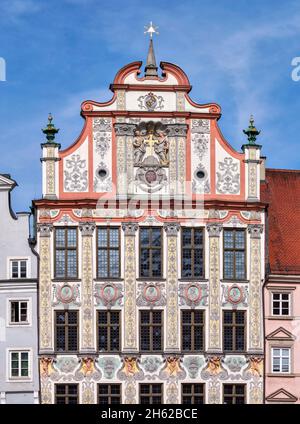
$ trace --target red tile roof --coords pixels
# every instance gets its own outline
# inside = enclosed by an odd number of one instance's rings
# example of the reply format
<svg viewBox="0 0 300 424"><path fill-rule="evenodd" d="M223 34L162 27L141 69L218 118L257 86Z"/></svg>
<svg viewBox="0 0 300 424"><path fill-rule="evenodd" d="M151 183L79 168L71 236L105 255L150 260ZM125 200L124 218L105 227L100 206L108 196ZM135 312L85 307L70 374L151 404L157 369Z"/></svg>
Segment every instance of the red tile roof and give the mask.
<svg viewBox="0 0 300 424"><path fill-rule="evenodd" d="M261 183L261 201L269 203L268 212L268 248L270 272L274 274L300 274L300 170L292 170L266 169L266 183Z"/></svg>

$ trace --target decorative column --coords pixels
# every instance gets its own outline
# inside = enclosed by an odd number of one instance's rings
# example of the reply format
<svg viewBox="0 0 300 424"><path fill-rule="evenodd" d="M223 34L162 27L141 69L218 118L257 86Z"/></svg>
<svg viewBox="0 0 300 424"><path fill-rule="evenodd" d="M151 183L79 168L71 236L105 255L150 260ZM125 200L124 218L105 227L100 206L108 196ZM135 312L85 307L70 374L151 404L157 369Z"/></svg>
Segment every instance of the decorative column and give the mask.
<svg viewBox="0 0 300 424"><path fill-rule="evenodd" d="M124 285L124 349L123 347L124 352L134 352L138 350L137 322L136 299L136 263L135 240L135 234L138 228L138 224L129 222L121 224L125 237L125 245L124 254L125 262Z"/></svg>
<svg viewBox="0 0 300 424"><path fill-rule="evenodd" d="M177 123L175 124L167 124L168 131L169 151L169 177L170 193L173 194L185 193L186 169L186 144L187 124L182 124Z"/></svg>
<svg viewBox="0 0 300 424"><path fill-rule="evenodd" d="M94 329L95 325L93 317L94 317L93 311L94 307L93 296L93 273L92 266L93 268L92 257L93 247L92 238L95 227L95 222L83 222L78 225L82 235L82 284L82 303L81 326L81 342L80 351L86 353L91 353L95 352L94 337Z"/></svg>
<svg viewBox="0 0 300 424"><path fill-rule="evenodd" d="M250 278L249 291L249 317L252 317L249 320L249 351L260 353L262 353L263 346L262 323L262 299L261 282L262 278L261 273L261 235L263 231L263 226L260 224L248 224L248 231L250 235Z"/></svg>
<svg viewBox="0 0 300 424"><path fill-rule="evenodd" d="M165 351L175 352L180 350L179 344L178 307L178 265L177 242L177 238L180 226L178 223L171 222L173 223L166 223L164 227L167 237L167 280L166 285L167 301L166 312L167 316L166 323L166 344Z"/></svg>
<svg viewBox="0 0 300 424"><path fill-rule="evenodd" d="M42 156L41 160L42 164L43 190L43 198L52 199L57 199L58 174L57 176L58 171L57 162L60 160L59 155L60 144L55 142L55 135L58 133L59 129L55 128L54 124L52 124L53 117L50 113L48 119L48 124L45 129L42 130L46 137L47 141L41 144L42 150Z"/></svg>
<svg viewBox="0 0 300 424"><path fill-rule="evenodd" d="M211 223L207 225L209 237L209 323L208 352L221 352L221 337L220 324L221 326L220 317L220 247L220 235L222 228L222 224L215 223Z"/></svg>
<svg viewBox="0 0 300 424"><path fill-rule="evenodd" d="M37 224L37 230L39 234L39 254L40 258L39 281L39 353L51 353L54 349L52 339L53 330L52 317L52 311L51 300L52 296L51 291L51 253L50 238L53 228L53 224Z"/></svg>
<svg viewBox="0 0 300 424"><path fill-rule="evenodd" d="M134 132L136 128L136 124L120 122L116 122L114 125L115 131L117 138L117 193L121 195L126 195L131 183L133 180L133 142Z"/></svg>

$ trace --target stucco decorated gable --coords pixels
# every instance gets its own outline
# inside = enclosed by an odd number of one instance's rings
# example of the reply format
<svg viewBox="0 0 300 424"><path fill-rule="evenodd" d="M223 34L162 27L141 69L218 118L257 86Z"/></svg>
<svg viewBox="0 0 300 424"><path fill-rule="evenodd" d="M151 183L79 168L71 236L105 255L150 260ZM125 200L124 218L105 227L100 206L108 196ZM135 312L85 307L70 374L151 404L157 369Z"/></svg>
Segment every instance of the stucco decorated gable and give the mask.
<svg viewBox="0 0 300 424"><path fill-rule="evenodd" d="M192 87L186 74L179 66L166 62L160 62L160 72L155 61L153 44L150 44L144 76L141 71L142 62L133 62L119 70L110 86L113 96L110 101L102 103L88 100L82 103L81 114L86 121L81 134L74 144L62 151L46 142L47 152L43 154L44 170L44 197L65 199L69 199L74 196L79 199L98 199L101 194L106 197L155 195L172 197L185 195L194 200L232 200L236 201L259 200L260 161L259 154L259 146L249 143L243 146L243 153L236 152L224 138L218 126L222 111L217 104L198 104L191 99L190 94Z"/></svg>

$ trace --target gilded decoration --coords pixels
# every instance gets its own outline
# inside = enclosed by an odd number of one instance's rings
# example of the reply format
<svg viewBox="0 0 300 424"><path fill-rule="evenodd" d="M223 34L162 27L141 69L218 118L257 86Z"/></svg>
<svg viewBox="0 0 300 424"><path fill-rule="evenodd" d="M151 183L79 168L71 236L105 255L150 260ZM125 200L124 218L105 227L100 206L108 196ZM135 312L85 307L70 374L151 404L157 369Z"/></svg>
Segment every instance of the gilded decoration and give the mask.
<svg viewBox="0 0 300 424"><path fill-rule="evenodd" d="M204 380L210 379L211 378L215 378L223 380L227 379L228 376L228 372L222 367L222 363L221 359L223 359L219 356L209 356L207 359L207 363L206 367L202 370L201 374L201 378Z"/></svg>
<svg viewBox="0 0 300 424"><path fill-rule="evenodd" d="M185 370L181 368L181 359L175 356L171 356L166 358L166 363L164 368L160 371L159 376L162 380L168 380L168 381L173 379L178 380L184 379L186 376L186 372Z"/></svg>
<svg viewBox="0 0 300 424"><path fill-rule="evenodd" d="M138 359L135 357L124 357L123 360L123 366L121 370L117 372L117 377L121 380L142 380L144 376L144 375L143 371L139 368L138 363Z"/></svg>

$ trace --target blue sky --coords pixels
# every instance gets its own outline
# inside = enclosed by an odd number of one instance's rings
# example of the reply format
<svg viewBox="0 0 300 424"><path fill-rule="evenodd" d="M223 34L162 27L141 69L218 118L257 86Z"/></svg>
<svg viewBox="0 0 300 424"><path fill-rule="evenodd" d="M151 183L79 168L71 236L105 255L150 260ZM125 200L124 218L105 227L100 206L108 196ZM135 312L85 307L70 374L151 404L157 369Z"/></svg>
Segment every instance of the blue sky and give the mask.
<svg viewBox="0 0 300 424"><path fill-rule="evenodd" d="M79 114L81 101L88 99L104 101L112 97L108 87L119 68L132 61L145 59L149 41L143 33L145 25L151 20L158 26L160 34L155 40L156 59L176 63L186 71L193 86L191 98L199 103L216 102L221 105L223 115L219 123L224 136L238 150L245 140L242 129L247 127L249 115L253 112L258 129L263 130L259 139L269 167L300 169L299 139L300 135L300 83L292 80L292 59L300 55L300 1L256 0L216 0L212 2L198 0L167 1L163 0L50 0L0 0L0 56L7 61L7 81L0 83L0 140L1 146L0 173L10 173L20 186L14 190L13 207L17 210L27 210L32 198L40 198L41 192L40 143L44 141L41 129L46 123L48 112L53 112L55 124L61 129L57 140L65 147L71 144L81 131L83 121Z"/></svg>

